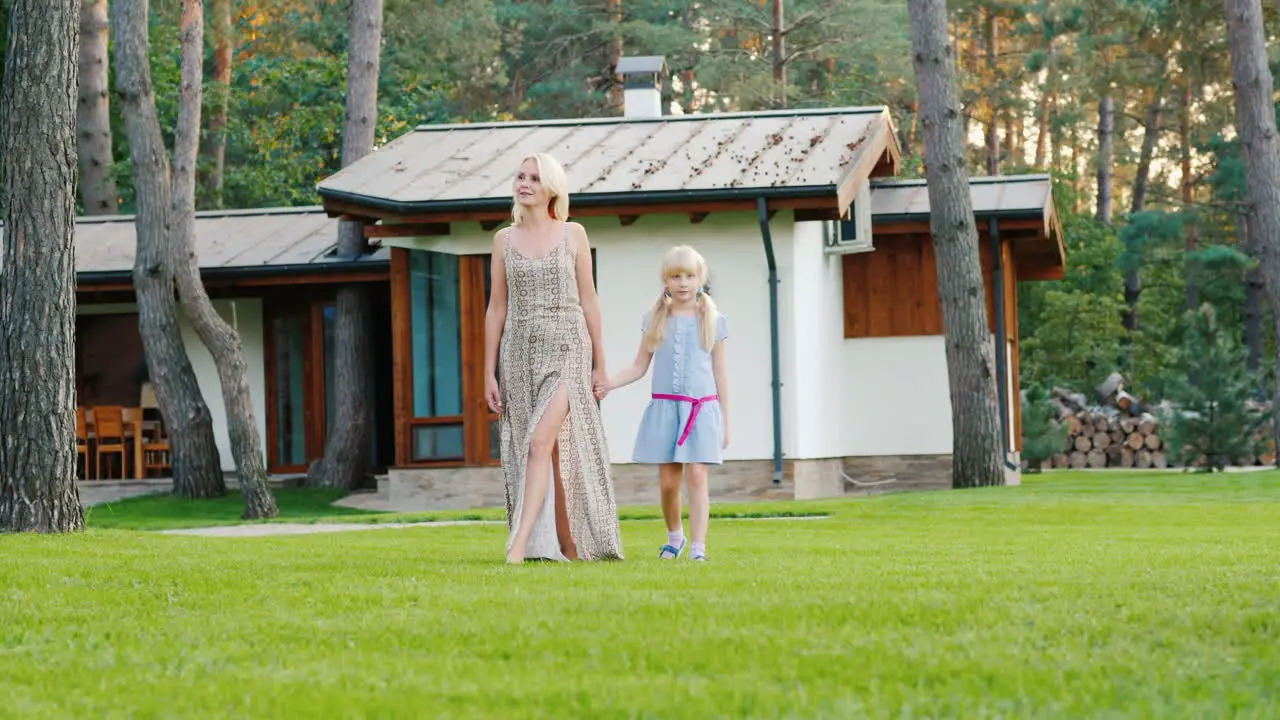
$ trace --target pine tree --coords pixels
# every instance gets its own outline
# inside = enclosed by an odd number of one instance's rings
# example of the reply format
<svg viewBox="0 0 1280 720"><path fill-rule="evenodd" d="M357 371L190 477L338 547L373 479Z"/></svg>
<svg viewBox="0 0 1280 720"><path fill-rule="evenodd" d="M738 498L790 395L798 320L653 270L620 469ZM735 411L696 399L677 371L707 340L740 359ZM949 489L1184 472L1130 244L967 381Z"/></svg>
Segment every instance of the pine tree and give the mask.
<svg viewBox="0 0 1280 720"><path fill-rule="evenodd" d="M1179 364L1180 376L1170 389L1169 395L1174 407L1168 418L1170 430L1168 441L1170 456L1180 464L1190 464L1202 459L1204 471L1222 470L1234 459L1256 453L1260 444L1259 431L1267 419L1266 414L1249 406L1258 384L1258 378L1246 368L1245 350L1233 333L1221 326L1212 305L1205 302L1190 321Z"/></svg>
<svg viewBox="0 0 1280 720"><path fill-rule="evenodd" d="M1067 428L1056 421L1054 405L1045 386L1035 384L1028 387L1023 403L1023 436L1022 457L1026 462L1028 472L1040 472L1042 465L1063 448L1067 438Z"/></svg>

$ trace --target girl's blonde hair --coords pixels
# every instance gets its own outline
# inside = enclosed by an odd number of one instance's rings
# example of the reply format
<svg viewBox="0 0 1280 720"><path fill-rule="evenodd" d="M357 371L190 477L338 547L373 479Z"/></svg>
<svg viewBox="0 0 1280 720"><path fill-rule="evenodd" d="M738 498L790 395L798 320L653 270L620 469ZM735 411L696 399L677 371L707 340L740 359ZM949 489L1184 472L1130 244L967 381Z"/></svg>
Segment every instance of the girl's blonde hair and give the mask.
<svg viewBox="0 0 1280 720"><path fill-rule="evenodd" d="M707 291L708 270L704 258L690 246L675 246L666 252L662 261L662 281L664 285L670 277L680 272L689 272L697 278L699 291L696 302L700 325L700 338L703 346L710 352L716 341L716 322L719 314L716 305ZM663 343L667 321L671 313L671 299L664 288L652 309L644 338L646 346L650 351L656 351Z"/></svg>
<svg viewBox="0 0 1280 720"><path fill-rule="evenodd" d="M561 164L552 156L546 153L535 153L521 159L520 164L532 159L537 166L541 185L552 194L547 209L552 218L568 221L569 211L569 193L567 176ZM525 210L513 188L512 220L514 225L521 225L524 219Z"/></svg>

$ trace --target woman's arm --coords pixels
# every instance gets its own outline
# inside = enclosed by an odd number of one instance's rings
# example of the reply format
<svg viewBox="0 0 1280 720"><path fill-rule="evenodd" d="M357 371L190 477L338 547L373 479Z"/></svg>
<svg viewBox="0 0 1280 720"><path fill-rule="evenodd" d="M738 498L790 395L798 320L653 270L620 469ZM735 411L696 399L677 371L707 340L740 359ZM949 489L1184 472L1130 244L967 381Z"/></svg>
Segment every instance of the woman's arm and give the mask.
<svg viewBox="0 0 1280 720"><path fill-rule="evenodd" d="M594 372L604 374L606 363L602 333L602 320L598 296L593 280L592 264L589 241L585 230L579 223L570 223L573 239L577 249L576 272L580 301L592 346L594 365Z"/></svg>
<svg viewBox="0 0 1280 720"><path fill-rule="evenodd" d="M712 356L713 373L722 414L724 430L723 446L727 446L729 441L729 414L728 393L727 372L725 360L725 340L721 340L713 347Z"/></svg>
<svg viewBox="0 0 1280 720"><path fill-rule="evenodd" d="M508 288L503 256L502 235L508 230L504 228L494 234L491 264L491 290L485 318L484 355L484 371L486 380L496 378L498 350L508 310Z"/></svg>
<svg viewBox="0 0 1280 720"><path fill-rule="evenodd" d="M652 355L642 338L636 357L631 365L609 379L609 389L612 391L630 384L642 378L647 372L651 361Z"/></svg>

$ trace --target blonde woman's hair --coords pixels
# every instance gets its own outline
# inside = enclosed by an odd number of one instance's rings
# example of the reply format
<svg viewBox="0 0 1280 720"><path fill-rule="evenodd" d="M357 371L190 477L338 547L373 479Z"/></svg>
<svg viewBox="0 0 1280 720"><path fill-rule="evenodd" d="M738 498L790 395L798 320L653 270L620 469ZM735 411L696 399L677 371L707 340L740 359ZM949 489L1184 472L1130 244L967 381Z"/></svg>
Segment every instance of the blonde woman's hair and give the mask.
<svg viewBox="0 0 1280 720"><path fill-rule="evenodd" d="M671 313L671 298L666 295L665 283L672 276L680 272L689 272L697 278L699 290L696 303L700 324L700 339L704 348L710 351L716 342L716 322L719 314L716 305L707 291L708 270L704 258L691 247L682 245L671 248L663 255L661 276L664 287L652 309L644 338L646 346L652 353L661 347L664 339L667 321Z"/></svg>
<svg viewBox="0 0 1280 720"><path fill-rule="evenodd" d="M537 164L540 183L552 194L547 209L553 218L567 221L569 213L569 192L567 176L561 164L552 155L545 153L535 153L521 159L520 164L532 159ZM524 208L513 190L512 220L514 225L521 225L524 219Z"/></svg>

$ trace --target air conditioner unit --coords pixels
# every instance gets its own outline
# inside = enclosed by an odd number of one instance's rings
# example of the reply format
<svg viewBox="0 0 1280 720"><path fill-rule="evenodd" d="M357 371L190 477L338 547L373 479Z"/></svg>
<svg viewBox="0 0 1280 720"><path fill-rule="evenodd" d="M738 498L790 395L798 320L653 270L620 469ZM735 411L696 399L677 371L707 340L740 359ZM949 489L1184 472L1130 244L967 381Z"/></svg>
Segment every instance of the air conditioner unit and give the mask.
<svg viewBox="0 0 1280 720"><path fill-rule="evenodd" d="M853 202L843 219L829 222L825 231L825 251L830 254L847 254L873 251L870 193L869 182L863 180Z"/></svg>

